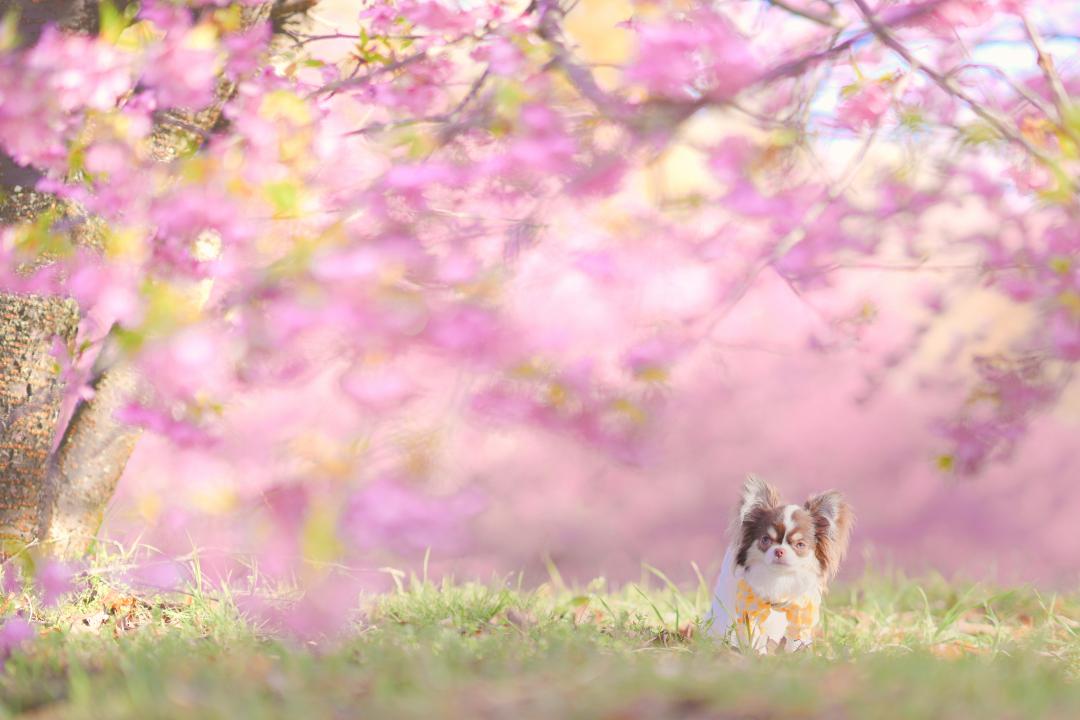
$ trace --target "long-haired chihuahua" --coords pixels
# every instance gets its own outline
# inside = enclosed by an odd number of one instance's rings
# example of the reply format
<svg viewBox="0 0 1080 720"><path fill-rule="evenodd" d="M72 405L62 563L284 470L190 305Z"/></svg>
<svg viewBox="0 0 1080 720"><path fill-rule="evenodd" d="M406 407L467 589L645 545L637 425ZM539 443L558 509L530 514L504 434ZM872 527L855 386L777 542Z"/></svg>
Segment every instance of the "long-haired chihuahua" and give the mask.
<svg viewBox="0 0 1080 720"><path fill-rule="evenodd" d="M738 646L762 653L774 651L793 651L809 646L819 619L821 600L847 550L854 517L852 510L839 492L829 491L810 497L803 505L782 503L778 492L768 483L751 474L743 485L729 543L713 593L711 632Z"/></svg>

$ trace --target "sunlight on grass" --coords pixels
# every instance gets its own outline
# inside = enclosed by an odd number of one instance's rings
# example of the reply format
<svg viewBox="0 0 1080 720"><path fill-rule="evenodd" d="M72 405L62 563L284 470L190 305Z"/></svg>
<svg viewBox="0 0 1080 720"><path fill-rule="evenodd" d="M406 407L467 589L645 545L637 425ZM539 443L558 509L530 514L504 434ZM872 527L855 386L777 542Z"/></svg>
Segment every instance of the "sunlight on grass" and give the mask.
<svg viewBox="0 0 1080 720"><path fill-rule="evenodd" d="M8 606L29 615L40 637L9 657L0 679L0 701L8 718L32 710L35 717L505 717L509 718L766 717L1080 717L1080 598L1046 595L1029 588L1001 589L876 574L831 593L814 653L762 658L744 656L711 641L701 623L708 597L702 587L683 589L648 567L643 582L613 589L600 579L576 590L554 582L527 590L516 579L488 584L435 583L401 576L396 593L359 598L354 630L332 640L302 642L277 639L245 620L230 595L193 587L175 595L136 595L91 573L78 594L57 608L44 609L28 596L8 595Z"/></svg>

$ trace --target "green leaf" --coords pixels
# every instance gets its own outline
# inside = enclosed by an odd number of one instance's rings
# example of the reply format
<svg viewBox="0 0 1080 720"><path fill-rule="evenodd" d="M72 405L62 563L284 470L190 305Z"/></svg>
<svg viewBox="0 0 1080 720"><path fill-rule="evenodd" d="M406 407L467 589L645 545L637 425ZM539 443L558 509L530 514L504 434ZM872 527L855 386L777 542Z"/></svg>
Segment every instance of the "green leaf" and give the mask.
<svg viewBox="0 0 1080 720"><path fill-rule="evenodd" d="M12 7L0 20L0 52L6 52L14 49L19 45L18 22L20 17L20 13L18 7Z"/></svg>
<svg viewBox="0 0 1080 720"><path fill-rule="evenodd" d="M1076 103L1071 103L1063 109L1063 124L1065 128L1071 135L1080 136L1080 104Z"/></svg>
<svg viewBox="0 0 1080 720"><path fill-rule="evenodd" d="M1076 189L1072 179L1069 176L1057 163L1047 166L1054 178L1054 182L1052 186L1044 190L1039 191L1038 196L1046 201L1063 205L1067 205L1073 201Z"/></svg>
<svg viewBox="0 0 1080 720"><path fill-rule="evenodd" d="M900 114L900 124L909 129L914 130L921 129L924 124L924 118L922 112L916 107L912 106L903 108Z"/></svg>
<svg viewBox="0 0 1080 720"><path fill-rule="evenodd" d="M1054 256L1049 262L1050 269L1057 273L1063 275L1068 275L1072 269L1072 259L1066 256Z"/></svg>
<svg viewBox="0 0 1080 720"><path fill-rule="evenodd" d="M975 145L997 141L1001 137L997 130L988 124L983 122L975 122L959 127L963 142L967 144Z"/></svg>
<svg viewBox="0 0 1080 720"><path fill-rule="evenodd" d="M126 13L121 11L109 0L103 0L99 5L99 15L100 37L111 44L115 44L123 31L128 25L130 20Z"/></svg>
<svg viewBox="0 0 1080 720"><path fill-rule="evenodd" d="M295 183L288 181L282 181L267 184L263 187L269 199L274 206L278 215L287 216L294 216L299 212L300 198L300 191Z"/></svg>
<svg viewBox="0 0 1080 720"><path fill-rule="evenodd" d="M326 503L318 504L309 511L301 532L301 546L306 560L317 562L330 562L340 557L344 548L338 536L338 512L330 505Z"/></svg>

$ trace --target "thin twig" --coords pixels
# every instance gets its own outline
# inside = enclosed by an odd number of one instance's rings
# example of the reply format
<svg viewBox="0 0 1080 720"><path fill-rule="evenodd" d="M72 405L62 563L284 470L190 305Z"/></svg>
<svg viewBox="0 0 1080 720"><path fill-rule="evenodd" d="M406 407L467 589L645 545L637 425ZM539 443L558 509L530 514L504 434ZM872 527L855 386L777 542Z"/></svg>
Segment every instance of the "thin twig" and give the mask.
<svg viewBox="0 0 1080 720"><path fill-rule="evenodd" d="M1051 90L1058 113L1058 124L1066 133L1074 143L1080 144L1080 135L1067 123L1072 102L1054 66L1053 58L1046 50L1043 40L1039 31L1030 20L1026 13L1022 13L1021 17L1025 32L1037 56L1037 62Z"/></svg>
<svg viewBox="0 0 1080 720"><path fill-rule="evenodd" d="M931 265L919 263L911 264L897 264L866 262L856 262L852 263L838 263L827 267L824 271L831 272L842 270L859 270L901 272L943 272L954 273L958 271L981 271L982 267L972 264L959 264Z"/></svg>
<svg viewBox="0 0 1080 720"><path fill-rule="evenodd" d="M326 93L331 94L343 88L366 84L377 77L406 67L429 57L426 52L419 52L397 61L383 65L359 77L352 77L340 80L321 86L310 93L309 97Z"/></svg>
<svg viewBox="0 0 1080 720"><path fill-rule="evenodd" d="M1054 159L1027 140L1021 133L976 100L949 78L923 63L912 54L910 50L895 38L888 29L880 22L864 0L852 0L866 19L869 26L880 41L899 55L909 64L914 71L923 73L948 94L960 100L1001 135L1021 147L1031 155L1049 167L1057 169L1058 165Z"/></svg>
<svg viewBox="0 0 1080 720"><path fill-rule="evenodd" d="M562 31L560 21L566 12L556 3L551 0L538 0L529 6L540 10L537 34L549 44L553 57L549 64L562 70L577 91L610 118L628 121L631 115L629 106L620 98L604 91L597 83L590 70L574 61L562 38Z"/></svg>
<svg viewBox="0 0 1080 720"><path fill-rule="evenodd" d="M824 50L810 54L782 64L762 75L753 87L760 87L776 80L800 75L809 67L839 55L874 34L872 28L859 31L847 39ZM912 6L889 20L889 25L898 25L905 24L929 14L936 10L945 0L929 0L921 4Z"/></svg>
<svg viewBox="0 0 1080 720"><path fill-rule="evenodd" d="M826 15L817 13L812 11L794 6L783 0L767 0L768 4L784 10L789 13L823 26L838 29L844 28L845 24L834 11L830 14Z"/></svg>
<svg viewBox="0 0 1080 720"><path fill-rule="evenodd" d="M950 70L946 77L955 76L967 69L984 70L995 74L1015 92L1048 119L1053 120L1054 114L1051 107L1046 104L1043 99L1014 80L1004 71L999 67L977 63L966 63Z"/></svg>
<svg viewBox="0 0 1080 720"><path fill-rule="evenodd" d="M446 123L452 120L468 106L477 95L490 76L490 68L486 68L483 72L471 85L467 93L453 108L446 112L418 118L411 118L402 120L377 123L372 123L361 128L347 133L349 136L369 134L389 129L393 129L420 124L431 124Z"/></svg>

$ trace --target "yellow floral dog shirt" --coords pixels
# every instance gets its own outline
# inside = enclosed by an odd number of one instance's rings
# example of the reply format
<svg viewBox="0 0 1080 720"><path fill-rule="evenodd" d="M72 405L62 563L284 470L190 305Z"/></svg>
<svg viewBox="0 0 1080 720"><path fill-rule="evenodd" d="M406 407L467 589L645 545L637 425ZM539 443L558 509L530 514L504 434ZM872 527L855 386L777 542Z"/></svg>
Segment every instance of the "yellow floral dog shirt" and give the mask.
<svg viewBox="0 0 1080 720"><path fill-rule="evenodd" d="M767 600L757 595L745 579L740 579L737 586L735 609L736 622L742 631L753 637L760 633L762 624L766 621L772 611L783 613L787 620L785 635L790 646L793 642L808 643L812 638L812 632L819 619L819 607L813 598L806 596L780 602Z"/></svg>

